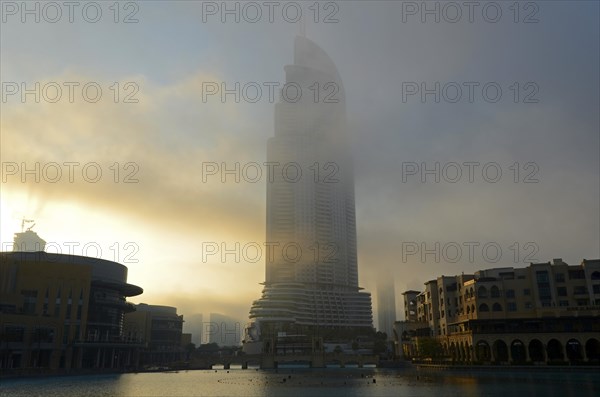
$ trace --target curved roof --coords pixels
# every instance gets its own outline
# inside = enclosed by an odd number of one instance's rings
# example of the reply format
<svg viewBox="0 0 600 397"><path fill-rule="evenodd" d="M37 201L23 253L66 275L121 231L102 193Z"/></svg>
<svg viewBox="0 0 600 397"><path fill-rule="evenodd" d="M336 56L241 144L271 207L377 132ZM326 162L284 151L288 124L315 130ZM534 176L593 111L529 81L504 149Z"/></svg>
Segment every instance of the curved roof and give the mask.
<svg viewBox="0 0 600 397"><path fill-rule="evenodd" d="M307 67L321 71L336 77L337 82L341 83L341 79L338 72L337 68L332 60L326 52L314 42L304 37L299 36L295 38L294 51L294 64Z"/></svg>
<svg viewBox="0 0 600 397"><path fill-rule="evenodd" d="M98 258L84 256L52 253L42 251L34 252L17 251L15 252L2 252L3 259L24 262L37 262L50 266L55 263L91 266L92 270L92 283L119 290L124 296L135 296L140 294L144 291L141 287L127 283L127 267L119 263Z"/></svg>

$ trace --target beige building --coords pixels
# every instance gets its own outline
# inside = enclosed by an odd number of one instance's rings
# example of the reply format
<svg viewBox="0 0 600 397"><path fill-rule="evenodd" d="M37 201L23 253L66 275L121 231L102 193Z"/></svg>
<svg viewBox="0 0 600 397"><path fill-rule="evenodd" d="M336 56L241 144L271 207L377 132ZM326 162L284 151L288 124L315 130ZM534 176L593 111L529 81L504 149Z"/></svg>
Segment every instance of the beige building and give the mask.
<svg viewBox="0 0 600 397"><path fill-rule="evenodd" d="M600 264L600 260L583 260L580 265L571 266L557 258L552 263L536 263L524 268L496 268L479 271L472 275L443 276L425 283L425 290L416 296L417 306L417 322L427 325L430 336L436 338L448 359L464 362L600 362ZM404 296L414 300L414 291L409 291ZM399 342L413 346L414 340ZM406 317L409 322L414 322L414 317ZM407 327L397 323L397 328ZM422 327L419 336L424 333Z"/></svg>

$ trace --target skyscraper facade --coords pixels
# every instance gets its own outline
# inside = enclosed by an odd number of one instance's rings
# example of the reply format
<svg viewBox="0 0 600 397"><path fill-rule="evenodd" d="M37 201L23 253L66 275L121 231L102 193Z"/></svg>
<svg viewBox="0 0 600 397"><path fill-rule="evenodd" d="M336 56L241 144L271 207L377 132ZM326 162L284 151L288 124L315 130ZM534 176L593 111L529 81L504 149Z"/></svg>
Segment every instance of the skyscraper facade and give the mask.
<svg viewBox="0 0 600 397"><path fill-rule="evenodd" d="M328 55L314 43L304 37L296 37L294 49L294 63L285 67L286 80L275 108L275 136L268 140L267 159L275 171L267 187L267 242L274 248L266 261L266 275L262 297L253 303L249 314L253 324L245 340L257 340L259 329L269 325L271 329L286 330L291 326L372 329L371 295L359 289L358 279L354 187L353 173L347 134L344 87L336 67Z"/></svg>

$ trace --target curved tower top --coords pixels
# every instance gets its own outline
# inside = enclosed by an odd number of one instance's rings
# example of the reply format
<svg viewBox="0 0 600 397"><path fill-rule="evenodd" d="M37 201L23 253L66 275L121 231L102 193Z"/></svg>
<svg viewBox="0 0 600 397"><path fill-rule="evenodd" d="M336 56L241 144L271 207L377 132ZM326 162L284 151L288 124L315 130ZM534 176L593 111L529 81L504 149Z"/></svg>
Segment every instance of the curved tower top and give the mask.
<svg viewBox="0 0 600 397"><path fill-rule="evenodd" d="M296 37L294 47L294 63L285 66L286 84L281 91L281 99L275 106L275 136L290 135L316 135L328 138L321 143L329 143L336 147L344 146L346 142L344 137L346 129L345 92L342 81L336 66L327 53L315 43L304 37ZM295 91L300 91L299 100L290 100L285 94L293 96ZM298 88L285 91L292 86Z"/></svg>
<svg viewBox="0 0 600 397"><path fill-rule="evenodd" d="M294 51L294 64L317 70L330 75L335 78L335 83L343 84L338 71L333 61L325 51L315 43L305 37L299 36L295 38Z"/></svg>

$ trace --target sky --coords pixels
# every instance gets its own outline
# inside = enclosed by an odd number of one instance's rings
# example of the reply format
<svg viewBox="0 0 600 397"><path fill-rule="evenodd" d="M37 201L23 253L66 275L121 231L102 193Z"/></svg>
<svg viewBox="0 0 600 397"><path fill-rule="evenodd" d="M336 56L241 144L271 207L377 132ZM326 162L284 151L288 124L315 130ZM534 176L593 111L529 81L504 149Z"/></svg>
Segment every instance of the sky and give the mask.
<svg viewBox="0 0 600 397"><path fill-rule="evenodd" d="M144 293L130 301L177 306L180 314L221 313L245 322L252 301L259 298L264 277L265 241L266 145L273 132L274 101L269 98L268 85L285 82L284 66L293 63L293 38L302 33L322 47L336 64L345 87L350 141L354 160L360 285L372 292L375 309L378 278L394 278L400 320L401 290L422 288L426 280L494 267L519 267L560 258L573 265L600 256L599 3L590 1L508 2L475 2L472 9L459 2L352 1L348 2L226 2L183 1L76 2L72 9L62 3L1 1L2 21L0 27L1 129L0 242L6 251L24 219L35 219L34 230L48 242L47 251L96 256L126 264L129 282L143 287ZM222 88L235 91L239 82L238 94L222 95Z"/></svg>

